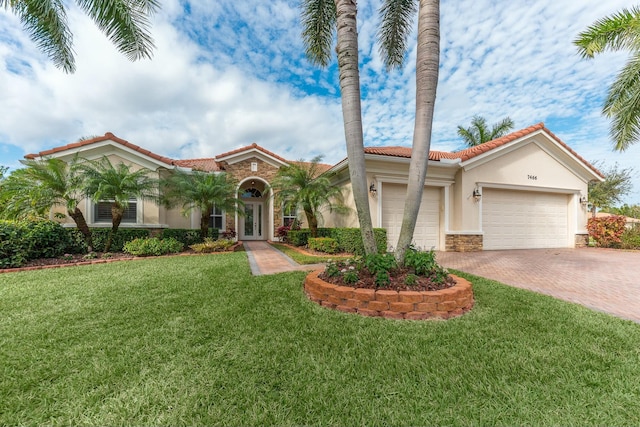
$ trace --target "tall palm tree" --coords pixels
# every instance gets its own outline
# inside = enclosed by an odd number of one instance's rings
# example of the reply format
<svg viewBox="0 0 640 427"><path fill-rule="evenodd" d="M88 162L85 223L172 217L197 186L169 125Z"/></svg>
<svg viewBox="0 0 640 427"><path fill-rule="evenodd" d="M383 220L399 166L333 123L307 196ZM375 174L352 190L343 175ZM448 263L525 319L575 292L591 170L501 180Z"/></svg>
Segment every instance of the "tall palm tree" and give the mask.
<svg viewBox="0 0 640 427"><path fill-rule="evenodd" d="M79 231L83 234L87 247L91 250L93 246L91 232L81 211L78 206L83 197L84 177L77 156L68 162L55 158L39 160L26 160L22 161L25 167L14 171L2 184L2 190L5 203L4 215L18 218L31 215L43 216L50 211L51 207L57 205L65 207L69 216L73 219Z"/></svg>
<svg viewBox="0 0 640 427"><path fill-rule="evenodd" d="M228 212L235 212L242 214L241 208L244 203L236 197L237 182L232 177L225 173L210 173L199 171L192 171L188 172L176 169L167 178L161 181L163 202L169 207L181 205L185 215L195 209L199 209L201 213L200 226L201 235L203 239L208 236L209 224L209 219L215 208Z"/></svg>
<svg viewBox="0 0 640 427"><path fill-rule="evenodd" d="M131 60L150 58L154 47L153 41L149 33L150 22L149 18L160 6L160 0L75 0L76 4L82 9L109 38L121 52ZM26 31L39 48L52 60L56 67L61 68L68 73L75 72L75 61L72 42L73 36L68 26L65 0L0 0L0 6L10 10L20 19Z"/></svg>
<svg viewBox="0 0 640 427"><path fill-rule="evenodd" d="M512 130L514 126L513 120L508 116L499 122L494 124L491 129L489 129L486 118L477 115L472 118L471 127L465 128L459 125L457 133L464 141L468 147L473 147L504 136Z"/></svg>
<svg viewBox="0 0 640 427"><path fill-rule="evenodd" d="M331 211L336 210L340 211L344 209L341 190L332 183L330 174L320 174L319 163L323 156L317 156L309 163L299 162L280 168L271 185L275 193L275 202L281 204L287 209L294 207L305 215L312 237L317 237L318 220L321 216L320 210L325 207Z"/></svg>
<svg viewBox="0 0 640 427"><path fill-rule="evenodd" d="M609 89L603 108L603 114L612 120L610 132L616 150L623 151L640 140L640 7L631 7L597 21L578 36L574 42L578 47L580 55L584 58L592 58L597 54L607 51L617 51L628 50L630 54L630 59L622 69Z"/></svg>
<svg viewBox="0 0 640 427"><path fill-rule="evenodd" d="M350 179L365 251L366 254L376 254L377 250L369 206L364 153L359 72L357 29L357 8L355 0L302 0L302 11L303 37L307 55L312 63L326 67L331 59L333 37L337 28L337 42L336 49L338 61L343 117Z"/></svg>
<svg viewBox="0 0 640 427"><path fill-rule="evenodd" d="M82 163L80 167L85 175L86 183L84 190L86 195L90 197L95 201L107 201L111 202L112 227L105 246L105 252L109 251L114 236L118 229L131 198L158 201L158 180L150 176L151 170L144 168L132 171L130 166L121 162L115 165L105 156L95 161L89 161Z"/></svg>
<svg viewBox="0 0 640 427"><path fill-rule="evenodd" d="M395 253L395 257L399 264L404 264L405 254L412 242L422 197L427 170L439 67L440 36L439 23L439 0L385 0L380 10L381 24L378 36L380 43L380 51L387 68L395 68L403 64L407 47L407 41L412 25L412 20L417 10L418 16L417 55L416 60L416 112L409 174L402 225Z"/></svg>

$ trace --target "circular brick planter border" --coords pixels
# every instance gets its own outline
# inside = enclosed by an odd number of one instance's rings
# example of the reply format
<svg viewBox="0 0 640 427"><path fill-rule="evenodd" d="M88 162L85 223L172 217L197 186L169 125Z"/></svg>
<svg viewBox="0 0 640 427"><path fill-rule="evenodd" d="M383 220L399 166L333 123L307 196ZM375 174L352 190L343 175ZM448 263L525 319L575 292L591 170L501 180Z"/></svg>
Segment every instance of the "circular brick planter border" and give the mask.
<svg viewBox="0 0 640 427"><path fill-rule="evenodd" d="M355 313L366 316L398 319L421 320L434 318L445 319L459 316L470 310L474 306L474 301L471 283L465 279L452 275L457 282L453 287L437 291L400 291L367 289L333 285L324 281L317 276L324 270L317 270L307 275L304 284L305 291L309 299L325 307L349 313Z"/></svg>

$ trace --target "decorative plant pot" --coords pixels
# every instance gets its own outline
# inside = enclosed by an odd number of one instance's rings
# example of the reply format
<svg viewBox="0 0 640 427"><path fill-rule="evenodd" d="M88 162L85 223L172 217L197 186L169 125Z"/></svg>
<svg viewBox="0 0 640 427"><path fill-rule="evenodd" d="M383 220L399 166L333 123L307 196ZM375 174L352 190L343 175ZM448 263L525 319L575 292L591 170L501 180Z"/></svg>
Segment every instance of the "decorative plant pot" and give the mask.
<svg viewBox="0 0 640 427"><path fill-rule="evenodd" d="M455 286L437 291L400 291L357 288L335 285L324 281L318 277L324 270L316 270L307 275L304 284L304 288L309 299L323 306L331 309L373 317L382 317L396 319L421 320L434 318L439 319L447 319L459 316L470 310L474 304L474 300L471 283L465 279L452 275L456 282Z"/></svg>

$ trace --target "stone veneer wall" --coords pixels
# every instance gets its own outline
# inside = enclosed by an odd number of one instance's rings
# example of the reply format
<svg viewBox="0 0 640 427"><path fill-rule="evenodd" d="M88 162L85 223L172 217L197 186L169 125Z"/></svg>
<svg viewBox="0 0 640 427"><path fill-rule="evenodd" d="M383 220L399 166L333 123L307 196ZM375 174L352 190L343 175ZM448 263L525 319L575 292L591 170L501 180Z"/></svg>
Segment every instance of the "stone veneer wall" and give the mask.
<svg viewBox="0 0 640 427"><path fill-rule="evenodd" d="M382 317L396 319L421 320L433 318L446 319L459 316L470 310L474 304L474 300L471 283L461 277L453 276L457 283L453 287L437 291L400 291L367 289L333 285L317 277L324 270L317 270L306 276L304 287L309 299L323 306L331 309L373 317Z"/></svg>
<svg viewBox="0 0 640 427"><path fill-rule="evenodd" d="M581 247L587 247L589 242L589 238L588 234L576 234L575 237L575 246L576 248Z"/></svg>
<svg viewBox="0 0 640 427"><path fill-rule="evenodd" d="M483 251L483 235L459 234L447 234L445 237L445 247L446 251L459 252L466 252Z"/></svg>
<svg viewBox="0 0 640 427"><path fill-rule="evenodd" d="M232 176L239 182L248 177L257 177L268 183L272 182L278 171L280 169L258 158L254 157L232 164L224 162L222 164L223 169ZM274 232L282 225L281 207L274 204L273 220ZM235 229L235 215L226 215L226 225L227 229ZM251 162L257 162L257 171L251 171ZM265 209L268 204L265 198ZM235 232L240 232L236 228Z"/></svg>

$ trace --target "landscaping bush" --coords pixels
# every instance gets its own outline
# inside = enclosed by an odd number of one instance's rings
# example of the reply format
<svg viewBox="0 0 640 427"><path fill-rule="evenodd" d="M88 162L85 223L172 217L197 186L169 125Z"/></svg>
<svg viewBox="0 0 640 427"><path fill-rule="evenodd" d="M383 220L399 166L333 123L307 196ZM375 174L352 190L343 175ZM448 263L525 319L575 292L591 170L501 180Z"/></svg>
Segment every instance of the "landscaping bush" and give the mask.
<svg viewBox="0 0 640 427"><path fill-rule="evenodd" d="M620 237L621 241L620 247L623 249L640 249L640 225L636 224L631 228L627 228Z"/></svg>
<svg viewBox="0 0 640 427"><path fill-rule="evenodd" d="M155 237L153 238L137 238L124 244L124 252L137 256L155 256L164 255L170 253L177 253L183 250L184 244L173 238L160 239Z"/></svg>
<svg viewBox="0 0 640 427"><path fill-rule="evenodd" d="M223 239L215 240L210 238L206 238L204 242L195 244L190 246L191 249L198 253L203 253L220 252L225 251L236 243L233 239Z"/></svg>
<svg viewBox="0 0 640 427"><path fill-rule="evenodd" d="M35 221L23 221L21 226L25 227L25 232L24 237L28 243L28 252L27 259L47 258L51 258L59 256L65 253L71 244L71 240L69 235L65 229L57 222L46 220L39 220Z"/></svg>
<svg viewBox="0 0 640 427"><path fill-rule="evenodd" d="M165 229L161 232L160 237L164 239L168 238L172 238L177 240L183 243L187 247L192 245L196 243L200 243L204 240L201 237L199 229L173 229ZM209 229L210 236L213 229ZM219 230L215 229L216 233Z"/></svg>
<svg viewBox="0 0 640 427"><path fill-rule="evenodd" d="M89 252L88 251L84 235L76 228L75 227L71 228L66 228L64 229L68 236L68 246L64 253L76 253L76 254Z"/></svg>
<svg viewBox="0 0 640 427"><path fill-rule="evenodd" d="M130 228L122 228L117 231L113 238L110 250L113 252L122 252L125 243L138 238L146 238L150 237L150 231L146 229ZM107 241L110 230L110 228L91 228L94 248L92 250L99 252L103 252Z"/></svg>
<svg viewBox="0 0 640 427"><path fill-rule="evenodd" d="M358 255L364 255L364 246L362 241L361 230L358 228L333 228L330 236L337 240L339 249L342 252L352 253ZM387 240L386 229L378 228L374 228L374 234L378 250L378 253L385 253L387 249Z"/></svg>
<svg viewBox="0 0 640 427"><path fill-rule="evenodd" d="M621 242L621 237L625 231L626 219L624 216L619 216L613 215L608 217L598 218L589 218L587 225L589 236L595 240L598 247L620 247Z"/></svg>
<svg viewBox="0 0 640 427"><path fill-rule="evenodd" d="M288 236L288 240L292 245L297 246L304 246L308 244L308 239L310 236L310 229L302 229L300 230L290 230L287 235Z"/></svg>
<svg viewBox="0 0 640 427"><path fill-rule="evenodd" d="M14 221L6 221L0 220L0 268L12 268L21 267L27 261L28 251L28 245L24 238L24 228Z"/></svg>
<svg viewBox="0 0 640 427"><path fill-rule="evenodd" d="M325 253L332 254L338 252L338 244L336 240L332 238L328 237L324 237L314 238L310 237L308 240L308 245L310 249Z"/></svg>

